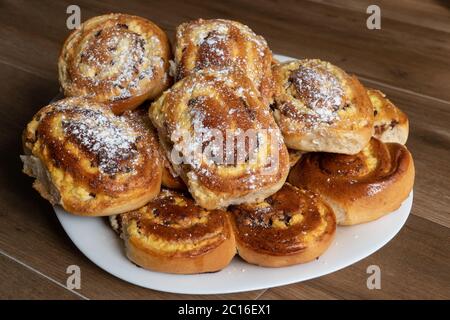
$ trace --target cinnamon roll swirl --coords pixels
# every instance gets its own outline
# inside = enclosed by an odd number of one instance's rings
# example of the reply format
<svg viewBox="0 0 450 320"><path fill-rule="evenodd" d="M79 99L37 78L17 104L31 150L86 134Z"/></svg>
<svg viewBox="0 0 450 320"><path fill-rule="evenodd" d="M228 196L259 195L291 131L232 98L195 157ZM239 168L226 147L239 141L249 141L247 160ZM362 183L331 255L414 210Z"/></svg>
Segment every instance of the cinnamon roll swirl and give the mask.
<svg viewBox="0 0 450 320"><path fill-rule="evenodd" d="M119 215L117 225L125 242L127 256L132 261L142 267L159 272L189 274L217 271L227 266L236 253L235 241L228 215L225 211L217 210L208 211L200 207L189 197L181 193L163 189L157 198L138 210Z"/></svg>
<svg viewBox="0 0 450 320"><path fill-rule="evenodd" d="M358 153L369 141L373 131L373 111L371 103L364 88L356 78L348 75L341 69L329 63L318 60L304 59L306 60L296 60L273 66L273 72L275 88L274 116L282 132L288 148L306 151L319 151L350 154Z"/></svg>
<svg viewBox="0 0 450 320"><path fill-rule="evenodd" d="M116 114L136 107L145 100L157 97L170 85L171 79L168 74L169 62L171 55L170 46L167 36L160 28L150 21L140 17L123 14L107 14L90 19L83 23L79 29L74 31L64 43L59 59L58 67L60 83L66 96L85 96L110 105Z"/></svg>
<svg viewBox="0 0 450 320"><path fill-rule="evenodd" d="M373 106L374 118L374 137L386 143L396 143L405 144L407 140L409 131L409 122L405 113L404 113L389 100L386 98L385 94L378 90L370 89L367 92Z"/></svg>
<svg viewBox="0 0 450 320"><path fill-rule="evenodd" d="M265 103L269 103L272 99L273 87L271 67L273 58L270 50L264 38L255 34L249 27L238 22L221 19L215 19L207 20L199 19L194 21L181 24L177 29L176 36L175 56L176 70L176 78L180 79L201 69L211 69L238 68L246 74L255 85Z"/></svg>
<svg viewBox="0 0 450 320"><path fill-rule="evenodd" d="M286 178L289 168L289 157L280 132L269 110L258 97L257 92L248 78L237 72L204 72L194 74L179 81L152 104L149 113L153 123L158 131L161 142L166 151L176 173L181 176L197 203L208 209L222 208L232 204L260 201L280 189Z"/></svg>
<svg viewBox="0 0 450 320"><path fill-rule="evenodd" d="M334 236L336 228L336 222L334 214L330 207L316 194L305 189L298 188L286 183L278 192L257 204L243 204L231 208L233 226L239 255L247 262L267 267L282 267L307 262L320 256L329 246Z"/></svg>
<svg viewBox="0 0 450 320"><path fill-rule="evenodd" d="M374 220L397 209L408 196L412 189L414 181L414 166L411 154L403 145L395 143L384 143L372 137L369 144L359 153L355 155L348 155L324 153L309 153L303 156L301 160L292 170L288 181L294 185L307 188L320 194L333 209L336 215L338 224L345 225L350 225L362 223Z"/></svg>
<svg viewBox="0 0 450 320"><path fill-rule="evenodd" d="M156 137L152 133L146 111L127 112L119 117L104 105L85 98L67 98L51 104L41 109L27 126L24 133L24 147L26 155L22 157L25 173L36 178L34 186L41 195L53 204L59 204L67 211L78 215L97 216L116 214L139 208L156 196L160 190L162 165L160 159Z"/></svg>

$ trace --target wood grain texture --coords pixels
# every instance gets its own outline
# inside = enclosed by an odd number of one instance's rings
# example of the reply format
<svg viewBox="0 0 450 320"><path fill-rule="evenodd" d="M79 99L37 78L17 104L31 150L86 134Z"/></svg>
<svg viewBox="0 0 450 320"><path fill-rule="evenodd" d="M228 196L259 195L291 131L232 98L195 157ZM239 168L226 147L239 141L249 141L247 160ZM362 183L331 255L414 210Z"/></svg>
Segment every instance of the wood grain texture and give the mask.
<svg viewBox="0 0 450 320"><path fill-rule="evenodd" d="M379 6L381 10L382 20L386 19L398 21L402 23L416 25L422 27L449 33L450 29L448 21L449 17L450 4L447 0L437 1L409 0L383 1L361 0L349 0L345 1L337 0L310 0L310 1L357 12L366 12L368 6L374 4Z"/></svg>
<svg viewBox="0 0 450 320"><path fill-rule="evenodd" d="M413 155L416 169L416 177L414 187L414 204L411 213L450 228L450 216L448 206L450 202L450 193L441 191L450 189L450 180L442 177L450 177L450 166L448 165L450 157L450 134L449 130L450 110L450 103L445 103L397 91L387 86L364 81L364 85L383 91L392 102L407 113L410 123L410 134L406 145Z"/></svg>
<svg viewBox="0 0 450 320"><path fill-rule="evenodd" d="M98 268L78 251L62 229L50 206L31 189L31 180L20 173L20 134L32 115L58 93L56 63L61 45L69 32L66 28L66 8L72 1L45 0L41 1L7 0L0 2L0 143L2 155L0 160L0 250L32 268L28 268L0 254L1 277L0 298L71 299L80 297L63 288L67 277L66 268L72 264L80 265L82 272L82 287L79 293L89 299L175 299L194 298L245 299L268 298L306 299L407 298L449 299L449 276L450 178L450 132L450 69L448 61L450 54L450 11L445 1L421 1L417 0L377 1L382 11L382 30L370 31L365 27L369 0L253 1L249 0L207 1L75 1L81 7L83 20L107 12L123 12L140 15L153 20L173 37L176 25L189 19L221 17L242 21L266 38L274 52L297 57L315 57L330 61L361 77L365 85L384 91L390 99L407 113L410 119L410 137L407 145L413 154L417 171L412 215L399 235L384 248L361 262L338 272L310 281L283 287L231 295L197 296L168 294L137 287L116 278ZM371 264L380 265L382 272L382 290L368 290L366 286L366 267ZM56 281L59 285L36 273L33 269Z"/></svg>
<svg viewBox="0 0 450 320"><path fill-rule="evenodd" d="M3 255L0 254L0 270L3 270L0 274L0 297L3 299L69 299L71 300L80 299L80 297L68 290L56 284L42 276Z"/></svg>
<svg viewBox="0 0 450 320"><path fill-rule="evenodd" d="M119 0L100 2L84 1L77 2L81 8L83 19L107 12L124 12L141 15L155 21L172 36L174 30L178 24L189 19L220 17L235 19L246 23L257 32L265 36L274 52L293 56L316 57L331 61L356 74L420 93L450 101L449 83L448 60L450 31L444 27L431 29L421 17L425 8L430 12L427 20L431 21L433 16L438 16L443 22L450 20L450 11L443 2L434 1L427 5L414 6L404 2L403 6L408 13L401 15L411 17L407 19L399 17L395 13L403 10L391 5L392 1L379 1L382 11L382 30L367 30L366 25L367 15L365 11L370 1L364 1L357 5L347 5L345 1L333 1L334 5L310 1L253 1L249 0L217 1L162 1L146 2L130 1L125 5ZM0 17L6 26L0 32L0 39L7 50L2 50L0 58L50 78L54 76L57 55L61 44L69 32L64 28L66 16L65 10L70 1L34 1L5 1ZM50 12L52 19L45 18ZM384 4L390 9L384 10ZM29 59L31 52L34 59ZM419 23L411 23L416 19Z"/></svg>
<svg viewBox="0 0 450 320"><path fill-rule="evenodd" d="M367 258L351 266L337 272L306 282L268 290L260 299L301 299L307 297L320 299L324 298L345 299L450 299L450 293L449 288L450 276L447 269L450 264L450 258L448 254L448 240L450 236L450 230L420 217L411 216L399 234L383 248ZM367 285L367 268L370 264L380 266L381 274L381 290L368 290Z"/></svg>

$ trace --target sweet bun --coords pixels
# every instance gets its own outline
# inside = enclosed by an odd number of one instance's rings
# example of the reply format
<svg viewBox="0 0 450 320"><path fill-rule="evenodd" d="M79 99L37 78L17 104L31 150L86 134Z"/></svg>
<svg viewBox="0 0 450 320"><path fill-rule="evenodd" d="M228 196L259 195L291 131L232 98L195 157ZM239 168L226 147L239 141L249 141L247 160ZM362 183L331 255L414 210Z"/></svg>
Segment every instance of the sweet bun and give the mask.
<svg viewBox="0 0 450 320"><path fill-rule="evenodd" d="M273 108L273 114L283 134L285 142L288 148L305 151L318 151L349 154L356 154L369 142L373 129L373 111L371 103L365 89L354 76L350 76L339 68L329 63L315 59L293 60L273 67L273 74L275 85L275 92Z"/></svg>
<svg viewBox="0 0 450 320"><path fill-rule="evenodd" d="M150 21L140 17L123 14L107 14L90 19L83 23L80 28L71 33L64 44L58 61L59 80L66 96L85 96L110 105L115 113L119 114L126 110L134 109L144 101L158 96L171 84L171 79L168 74L171 55L170 44L166 35L159 27Z"/></svg>
<svg viewBox="0 0 450 320"><path fill-rule="evenodd" d="M296 187L286 183L281 190L258 204L244 204L230 208L237 246L239 255L249 263L267 267L282 267L311 261L321 255L329 246L334 236L336 228L336 222L334 214L330 207L316 194L310 191Z"/></svg>
<svg viewBox="0 0 450 320"><path fill-rule="evenodd" d="M108 220L110 225L112 229L116 234L121 235L122 233L122 223L121 214L118 214L114 215L108 216Z"/></svg>
<svg viewBox="0 0 450 320"><path fill-rule="evenodd" d="M170 162L167 157L166 152L159 141L159 137L158 139L159 152L162 165L162 176L161 183L162 187L165 187L174 190L183 191L187 191L187 188L180 176L176 174ZM152 126L153 135L157 136L156 129ZM150 119L147 120L150 121ZM147 117L148 119L148 114Z"/></svg>
<svg viewBox="0 0 450 320"><path fill-rule="evenodd" d="M207 20L200 19L182 24L177 28L175 50L176 78L179 79L203 69L239 68L253 82L265 103L269 103L272 99L273 87L271 67L273 60L272 54L264 38L256 34L247 26L235 21L220 19Z"/></svg>
<svg viewBox="0 0 450 320"><path fill-rule="evenodd" d="M162 186L173 190L186 191L187 191L187 188L181 177L176 174L170 163L167 158L164 150L161 150L163 164L162 179Z"/></svg>
<svg viewBox="0 0 450 320"><path fill-rule="evenodd" d="M183 180L197 203L207 209L223 208L233 204L261 201L281 188L287 176L289 168L289 156L280 132L269 110L258 97L257 93L250 80L241 73L211 72L201 71L182 79L153 103L149 111L150 117L159 134L160 140L175 171Z"/></svg>
<svg viewBox="0 0 450 320"><path fill-rule="evenodd" d="M301 150L288 149L290 165L290 167L296 166L295 165L301 158L306 152L300 151Z"/></svg>
<svg viewBox="0 0 450 320"><path fill-rule="evenodd" d="M348 155L324 153L309 153L303 156L301 160L291 171L288 181L294 185L307 188L320 194L333 209L336 215L338 224L345 225L352 225L372 221L399 208L402 202L407 198L413 187L415 170L411 154L403 145L395 143L384 143L372 137L369 144L359 153L355 155Z"/></svg>
<svg viewBox="0 0 450 320"><path fill-rule="evenodd" d="M125 240L126 253L129 259L141 267L155 271L170 273L191 274L217 271L227 266L236 253L235 241L228 215L225 211L217 210L209 211L197 206L191 198L180 193L163 189L157 198L138 210L119 215L121 230L121 237Z"/></svg>
<svg viewBox="0 0 450 320"><path fill-rule="evenodd" d="M97 216L116 214L139 208L156 196L160 190L162 166L158 150L157 139L149 128L151 124L145 111L126 112L121 116L115 116L107 106L85 98L67 98L51 104L41 109L27 126L23 137L25 153L22 157L25 173L36 178L34 186L41 195L53 204L59 204L67 211L78 215Z"/></svg>
<svg viewBox="0 0 450 320"><path fill-rule="evenodd" d="M386 143L396 143L405 144L407 140L409 131L409 122L407 116L389 100L386 98L385 94L378 90L370 89L367 92L373 106L374 114L374 137Z"/></svg>
<svg viewBox="0 0 450 320"><path fill-rule="evenodd" d="M183 181L180 177L173 173L173 168L172 170L170 163L166 162L165 162L163 167L162 178L162 186L163 186L170 189L183 191L187 191L187 187Z"/></svg>

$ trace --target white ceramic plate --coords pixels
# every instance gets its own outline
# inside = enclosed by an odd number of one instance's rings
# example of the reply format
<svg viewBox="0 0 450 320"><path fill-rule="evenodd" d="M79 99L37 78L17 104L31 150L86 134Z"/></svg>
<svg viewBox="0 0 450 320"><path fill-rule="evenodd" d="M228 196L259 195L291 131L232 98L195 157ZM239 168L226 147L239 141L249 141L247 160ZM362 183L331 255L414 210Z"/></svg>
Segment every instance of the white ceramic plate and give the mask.
<svg viewBox="0 0 450 320"><path fill-rule="evenodd" d="M59 207L54 208L58 218L67 234L78 248L93 262L106 271L121 279L140 286L161 291L190 294L220 294L247 291L279 286L302 281L322 276L344 268L370 255L382 247L396 235L405 223L411 210L413 195L412 191L408 198L398 210L376 221L360 225L348 227L338 227L335 238L329 249L318 259L305 264L281 268L267 268L255 266L246 263L236 256L229 266L220 272L195 275L177 275L154 272L138 267L129 261L125 256L123 242L110 228L105 218L95 218L81 217L69 214ZM284 61L291 58L276 55L277 60Z"/></svg>

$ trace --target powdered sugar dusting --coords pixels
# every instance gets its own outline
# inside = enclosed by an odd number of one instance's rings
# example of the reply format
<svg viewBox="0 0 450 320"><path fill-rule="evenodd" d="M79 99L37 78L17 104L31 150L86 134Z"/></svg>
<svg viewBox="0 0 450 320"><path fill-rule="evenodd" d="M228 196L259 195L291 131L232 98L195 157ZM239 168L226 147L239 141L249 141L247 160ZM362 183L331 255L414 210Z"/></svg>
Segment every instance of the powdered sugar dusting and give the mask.
<svg viewBox="0 0 450 320"><path fill-rule="evenodd" d="M229 53L229 49L227 45L228 38L228 34L222 34L216 31L212 31L207 34L205 38L201 39L199 43L198 56L196 63L196 69L200 69L207 68L211 66L219 66L223 67L231 64Z"/></svg>
<svg viewBox="0 0 450 320"><path fill-rule="evenodd" d="M338 118L337 112L343 103L343 91L339 79L333 74L318 64L314 64L307 65L301 65L298 69L293 71L289 78L289 82L293 84L299 99L301 100L308 109L311 109L315 117L315 121L322 123L330 123Z"/></svg>
<svg viewBox="0 0 450 320"><path fill-rule="evenodd" d="M136 135L129 127L124 119L120 117L109 116L99 110L92 110L81 108L72 108L71 111L76 115L72 117L63 116L62 125L64 133L74 139L81 147L94 156L96 164L101 173L112 175L119 173L127 173L135 170L129 160L133 160L137 158L136 140Z"/></svg>
<svg viewBox="0 0 450 320"><path fill-rule="evenodd" d="M182 78L192 70L196 71L207 68L213 67L216 69L232 67L236 67L242 70L254 83L257 88L261 85L264 68L264 60L269 59L270 51L264 38L255 34L248 26L229 20L220 19L204 20L201 19L183 26L177 30L177 45L185 49L189 44L193 44L197 49L196 51L187 51L179 50L182 55L176 57L177 64L181 64L181 68L178 69L178 78ZM195 62L194 67L188 66L184 61L183 55L191 55Z"/></svg>
<svg viewBox="0 0 450 320"><path fill-rule="evenodd" d="M71 78L74 83L80 81L89 87L95 88L97 90L111 90L113 93L113 100L127 99L141 90L141 82L151 80L155 75L155 70L164 67L164 60L151 49L159 44L159 39L153 35L147 39L146 34L139 34L129 29L128 25L124 24L117 24L112 27L101 29L91 36L82 49L78 54L78 65Z"/></svg>
<svg viewBox="0 0 450 320"><path fill-rule="evenodd" d="M246 186L248 190L253 190L267 182L276 179L275 173L279 171L279 157L284 145L280 131L260 121L256 114L254 103L249 97L253 89L233 80L227 73L214 73L214 77L210 77L210 74L201 72L196 76L202 79L198 81L187 81L182 89L183 94L189 94L190 99L186 99L187 108L186 112L191 124L188 128L183 126L179 121L175 122L170 134L173 147L171 157L172 163L181 164L188 164L195 173L195 177L199 176L204 177L221 176L225 167L235 173L237 179ZM234 102L229 105L225 104L227 100L220 100L214 92L224 85L234 88L227 93L234 96L229 100ZM217 110L222 103L225 112ZM198 91L203 93L198 95L192 91ZM206 88L211 88L206 95ZM215 115L216 110L222 115ZM271 115L267 113L267 118ZM265 178L260 178L263 174Z"/></svg>

